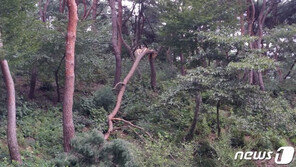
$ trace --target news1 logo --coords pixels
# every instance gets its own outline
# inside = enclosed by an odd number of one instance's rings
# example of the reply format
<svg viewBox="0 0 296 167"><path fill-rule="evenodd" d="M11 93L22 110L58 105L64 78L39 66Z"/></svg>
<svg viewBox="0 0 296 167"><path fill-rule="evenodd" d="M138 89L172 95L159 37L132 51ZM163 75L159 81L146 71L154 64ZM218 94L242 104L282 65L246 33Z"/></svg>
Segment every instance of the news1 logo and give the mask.
<svg viewBox="0 0 296 167"><path fill-rule="evenodd" d="M241 151L238 151L235 155L234 160L238 159L238 158L242 160L242 159L249 160L271 160L274 153L275 152L269 151L249 151L245 152ZM275 155L275 163L281 165L286 165L292 162L294 157L295 151L294 147L286 146L284 147L280 147L277 151Z"/></svg>

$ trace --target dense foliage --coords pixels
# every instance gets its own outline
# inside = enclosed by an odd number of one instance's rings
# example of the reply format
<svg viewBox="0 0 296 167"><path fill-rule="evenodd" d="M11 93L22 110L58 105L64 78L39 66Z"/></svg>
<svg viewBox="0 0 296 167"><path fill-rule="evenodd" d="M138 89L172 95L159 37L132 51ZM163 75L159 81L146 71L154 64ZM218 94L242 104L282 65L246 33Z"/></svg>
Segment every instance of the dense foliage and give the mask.
<svg viewBox="0 0 296 167"><path fill-rule="evenodd" d="M71 151L63 154L62 99L65 89L65 41L68 20L66 7L62 10L62 0L41 1L31 0L0 0L0 41L4 43L0 50L0 60L4 59L8 60L13 78L15 82L17 114L17 136L23 163L11 162L6 137L7 114L6 107L6 90L4 82L0 81L0 166L117 166L128 167L145 166L149 167L196 166L214 167L219 166L239 167L244 166L276 165L271 161L235 160L234 156L237 151L276 151L280 146L296 145L296 11L296 0L283 1L267 0L262 38L260 43L260 13L266 1L262 0L253 1L225 0L149 0L123 1L122 25L118 24L118 36L122 35L121 57L121 80L128 74L135 60L134 50L145 47L152 48L158 52L154 62L157 84L154 90L152 83L151 54L141 60L133 76L127 85L122 84L114 85L115 61L111 40L112 36L112 12L108 0L97 1L93 0L78 0L78 22L75 55L75 85L73 115L76 134L71 143ZM107 141L104 136L109 127L108 116L113 110L117 101L117 96L122 87L126 87L119 111L113 121L114 129ZM34 96L29 95L35 77ZM190 129L193 125L192 139L185 138L190 133ZM255 9L253 23L250 13ZM202 102L196 105L198 96ZM252 23L252 34L248 29ZM289 165L296 165L296 160Z"/></svg>

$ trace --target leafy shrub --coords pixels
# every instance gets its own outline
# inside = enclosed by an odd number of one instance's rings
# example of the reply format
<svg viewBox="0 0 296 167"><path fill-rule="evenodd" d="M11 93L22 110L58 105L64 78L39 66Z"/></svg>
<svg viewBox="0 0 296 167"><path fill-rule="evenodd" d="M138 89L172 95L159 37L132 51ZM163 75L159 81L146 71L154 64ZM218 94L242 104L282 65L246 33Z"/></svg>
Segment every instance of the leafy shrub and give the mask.
<svg viewBox="0 0 296 167"><path fill-rule="evenodd" d="M94 93L94 95L90 97L86 97L81 98L79 102L76 104L75 105L75 109L84 113L88 115L90 115L91 110L96 109L98 109L102 107L104 108L104 110L108 111L114 106L115 102L115 96L113 92L111 87L105 86Z"/></svg>
<svg viewBox="0 0 296 167"><path fill-rule="evenodd" d="M208 141L202 141L200 142L199 142L197 147L196 148L194 152L194 156L195 162L197 166L204 166L213 167L217 166L217 158L218 160L217 154L214 148L210 145Z"/></svg>
<svg viewBox="0 0 296 167"><path fill-rule="evenodd" d="M202 120L200 121L198 121L196 131L198 135L202 137L206 137L211 133L211 129L208 125L206 118L207 117L202 117Z"/></svg>
<svg viewBox="0 0 296 167"><path fill-rule="evenodd" d="M58 166L93 166L91 165L100 166L104 166L108 167L115 166L130 167L134 167L138 166L136 161L135 156L130 148L131 147L129 143L123 140L117 139L110 142L105 141L103 134L96 130L76 136L71 142L72 149L70 154L66 155L62 154L52 161L53 165Z"/></svg>
<svg viewBox="0 0 296 167"><path fill-rule="evenodd" d="M94 101L95 106L99 108L99 107L103 107L107 112L111 107L113 107L115 103L115 96L113 92L111 87L107 86L104 87L95 92L93 99Z"/></svg>
<svg viewBox="0 0 296 167"><path fill-rule="evenodd" d="M273 150L273 146L271 141L270 140L269 136L264 136L259 134L255 139L255 142L256 144L253 149L256 150Z"/></svg>
<svg viewBox="0 0 296 167"><path fill-rule="evenodd" d="M90 112L90 116L92 117L91 120L93 120L95 124L96 127L101 130L105 130L108 127L107 122L107 116L108 114L106 110L102 107L98 109L91 109Z"/></svg>
<svg viewBox="0 0 296 167"><path fill-rule="evenodd" d="M77 112L82 113L86 115L90 115L90 110L91 110L95 107L93 102L93 98L91 97L87 98L89 97L84 97L80 98L79 102L74 103L74 110L79 111Z"/></svg>
<svg viewBox="0 0 296 167"><path fill-rule="evenodd" d="M79 113L83 113L86 115L90 115L93 117L99 117L101 118L105 116L106 115L98 115L98 112L102 113L102 114L111 109L111 107L113 107L115 103L115 96L113 92L111 87L105 86L94 93L93 96L89 97L84 97L80 98L79 102L75 103L74 109L79 111ZM101 110L104 109L105 111Z"/></svg>
<svg viewBox="0 0 296 167"><path fill-rule="evenodd" d="M103 166L114 166L114 164L118 164L119 166L126 167L136 167L138 166L136 162L135 155L133 155L133 152L129 149L130 145L129 143L125 141L120 139L116 139L111 142L108 143L102 148L101 155Z"/></svg>
<svg viewBox="0 0 296 167"><path fill-rule="evenodd" d="M100 123L106 121L107 114L106 110L102 107L98 109L91 109L90 112L91 117L96 121Z"/></svg>
<svg viewBox="0 0 296 167"><path fill-rule="evenodd" d="M130 120L138 120L144 118L145 118L146 114L150 113L149 112L148 108L143 103L139 102L138 103L130 104L125 107L124 110L123 109L125 119Z"/></svg>
<svg viewBox="0 0 296 167"><path fill-rule="evenodd" d="M245 143L244 139L245 133L237 129L234 129L230 132L232 132L231 135L231 146L236 148L238 147L242 147L240 148L244 147Z"/></svg>
<svg viewBox="0 0 296 167"><path fill-rule="evenodd" d="M107 83L108 75L106 72L100 69L96 70L95 69L94 75L95 73L95 80L100 83L102 84L106 84Z"/></svg>
<svg viewBox="0 0 296 167"><path fill-rule="evenodd" d="M214 148L217 155L217 166L221 166L238 167L255 167L255 165L253 161L243 160L239 160L239 161L234 159L235 154L237 151L241 151L241 149L236 149L231 146L231 142L230 137L229 135L222 135L220 139L211 144L212 147ZM251 148L247 147L244 148L247 150L251 150Z"/></svg>

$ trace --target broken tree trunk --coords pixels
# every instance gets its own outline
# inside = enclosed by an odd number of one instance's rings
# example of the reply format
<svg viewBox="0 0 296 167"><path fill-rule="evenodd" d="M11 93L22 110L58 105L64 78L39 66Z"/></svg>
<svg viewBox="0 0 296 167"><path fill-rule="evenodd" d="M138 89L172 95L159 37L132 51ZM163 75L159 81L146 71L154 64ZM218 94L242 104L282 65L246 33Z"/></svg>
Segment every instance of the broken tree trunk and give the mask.
<svg viewBox="0 0 296 167"><path fill-rule="evenodd" d="M108 122L109 128L107 132L104 136L105 139L108 139L110 135L113 130L113 121L121 106L122 99L126 88L127 84L133 75L138 66L141 59L147 54L152 54L152 53L156 54L156 52L152 50L146 49L148 48L142 48L144 49L140 49L136 50L135 55L136 58L129 72L125 78L123 82L120 82L115 85L115 89L120 83L121 87L117 96L116 106L115 107L108 117Z"/></svg>

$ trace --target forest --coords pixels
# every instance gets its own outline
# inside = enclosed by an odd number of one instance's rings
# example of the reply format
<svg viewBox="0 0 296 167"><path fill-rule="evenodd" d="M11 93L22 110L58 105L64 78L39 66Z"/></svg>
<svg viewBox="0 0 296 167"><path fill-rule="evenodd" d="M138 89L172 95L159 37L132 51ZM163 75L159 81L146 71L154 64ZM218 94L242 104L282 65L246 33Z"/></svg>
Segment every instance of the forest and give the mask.
<svg viewBox="0 0 296 167"><path fill-rule="evenodd" d="M296 166L294 149L296 144L296 0L0 0L0 167L112 167L259 167ZM291 159L284 165L286 150L282 151L283 156L279 158L279 150L286 148L293 150Z"/></svg>

